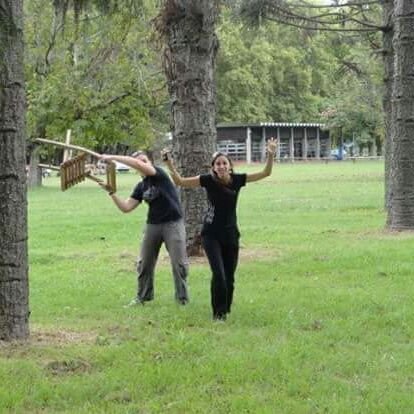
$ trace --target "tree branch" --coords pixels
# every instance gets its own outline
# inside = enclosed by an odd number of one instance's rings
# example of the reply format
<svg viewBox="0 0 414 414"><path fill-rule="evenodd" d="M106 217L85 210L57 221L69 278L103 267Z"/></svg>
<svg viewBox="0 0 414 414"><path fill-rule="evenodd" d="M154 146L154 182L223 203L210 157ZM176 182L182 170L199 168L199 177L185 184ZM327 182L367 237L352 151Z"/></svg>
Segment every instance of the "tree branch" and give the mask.
<svg viewBox="0 0 414 414"><path fill-rule="evenodd" d="M131 92L125 92L120 95L114 97L107 101L85 109L85 110L77 112L76 119L84 119L86 114L104 109L123 99L132 95Z"/></svg>
<svg viewBox="0 0 414 414"><path fill-rule="evenodd" d="M302 1L298 3L291 3L290 5L294 8L320 9L339 8L358 6L360 7L370 5L378 4L382 4L381 0L371 0L373 1L354 2L350 2L343 4L330 4L320 5L310 4L305 1Z"/></svg>
<svg viewBox="0 0 414 414"><path fill-rule="evenodd" d="M320 31L341 32L359 32L370 33L375 32L383 29L379 26L378 29L368 28L364 29L360 28L353 28L349 29L341 28L332 28L313 26L306 26L302 24L298 23L289 22L280 18L274 17L266 17L267 20L272 21L294 27L301 28L305 30L316 30Z"/></svg>
<svg viewBox="0 0 414 414"><path fill-rule="evenodd" d="M317 6L313 7L305 1L298 3L289 3L284 0L262 0L257 3L250 0L246 0L242 5L240 10L240 14L257 20L264 19L270 20L295 27L311 30L354 32L364 32L385 31L386 27L366 19L362 5L363 6L374 3L378 5L378 1L358 3L354 2L341 5L333 5ZM326 11L314 16L301 13L296 9L305 7L308 9L321 9ZM332 28L327 26L341 25L343 26L347 23L352 23L361 27L349 28ZM328 11L334 7L335 11ZM343 10L346 6L347 11ZM357 17L362 16L362 19Z"/></svg>

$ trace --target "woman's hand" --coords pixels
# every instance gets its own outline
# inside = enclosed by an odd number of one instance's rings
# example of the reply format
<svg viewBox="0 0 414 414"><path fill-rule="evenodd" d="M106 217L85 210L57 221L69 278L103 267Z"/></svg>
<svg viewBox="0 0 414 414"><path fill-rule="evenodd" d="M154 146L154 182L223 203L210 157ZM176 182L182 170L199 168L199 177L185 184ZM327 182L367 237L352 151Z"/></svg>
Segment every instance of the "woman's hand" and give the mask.
<svg viewBox="0 0 414 414"><path fill-rule="evenodd" d="M274 155L276 153L278 142L278 140L279 139L271 137L267 142L267 152L270 154Z"/></svg>
<svg viewBox="0 0 414 414"><path fill-rule="evenodd" d="M169 149L165 148L161 151L161 157L164 163L168 165L172 165L172 161L171 152Z"/></svg>

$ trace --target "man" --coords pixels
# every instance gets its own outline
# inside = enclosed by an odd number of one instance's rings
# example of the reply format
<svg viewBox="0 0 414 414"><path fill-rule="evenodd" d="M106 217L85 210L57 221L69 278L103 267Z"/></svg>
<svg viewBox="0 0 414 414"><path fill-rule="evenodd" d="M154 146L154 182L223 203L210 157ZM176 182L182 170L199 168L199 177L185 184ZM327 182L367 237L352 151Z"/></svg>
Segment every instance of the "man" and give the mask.
<svg viewBox="0 0 414 414"><path fill-rule="evenodd" d="M137 267L138 277L138 290L136 298L132 301L130 305L141 304L154 299L154 270L162 243L164 242L170 257L175 287L175 300L182 305L187 304L189 299L187 286L188 262L186 251L186 240L185 229L182 212L177 192L169 177L161 168L154 166L144 152L139 151L129 156L110 155L102 154L101 159L105 161L117 161L137 170L143 178L136 186L128 199L121 199L113 192L108 192L118 209L125 213L131 212L144 200L149 206L146 225Z"/></svg>

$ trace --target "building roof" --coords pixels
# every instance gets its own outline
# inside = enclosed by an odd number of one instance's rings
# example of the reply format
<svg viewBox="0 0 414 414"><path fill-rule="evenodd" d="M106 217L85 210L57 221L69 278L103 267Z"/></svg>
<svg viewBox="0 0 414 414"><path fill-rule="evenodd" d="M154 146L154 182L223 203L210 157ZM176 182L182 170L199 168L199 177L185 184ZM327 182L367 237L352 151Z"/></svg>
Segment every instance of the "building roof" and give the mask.
<svg viewBox="0 0 414 414"><path fill-rule="evenodd" d="M217 128L221 128L250 127L317 127L324 128L326 124L318 123L299 123L279 122L262 122L258 123L221 123L217 124Z"/></svg>

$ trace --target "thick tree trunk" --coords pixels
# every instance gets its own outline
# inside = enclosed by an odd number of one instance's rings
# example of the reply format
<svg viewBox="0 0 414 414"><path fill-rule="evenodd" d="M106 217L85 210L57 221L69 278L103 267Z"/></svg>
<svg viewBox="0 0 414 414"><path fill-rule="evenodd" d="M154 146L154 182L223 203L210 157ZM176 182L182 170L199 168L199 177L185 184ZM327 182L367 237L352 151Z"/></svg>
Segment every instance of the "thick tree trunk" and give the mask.
<svg viewBox="0 0 414 414"><path fill-rule="evenodd" d="M23 339L29 335L28 319L29 315L28 304L28 270L27 247L27 215L25 157L25 100L23 58L23 0L0 0L0 336L0 340Z"/></svg>
<svg viewBox="0 0 414 414"><path fill-rule="evenodd" d="M391 189L387 223L389 228L393 230L414 230L414 2L410 0L394 0L394 35L393 39L394 61L394 71L392 101L392 122L391 135L390 181Z"/></svg>
<svg viewBox="0 0 414 414"><path fill-rule="evenodd" d="M42 170L38 167L40 160L39 153L39 149L38 147L34 147L30 153L30 157L29 168L27 176L27 183L29 188L41 187L42 183Z"/></svg>
<svg viewBox="0 0 414 414"><path fill-rule="evenodd" d="M393 47L392 43L394 26L393 19L393 12L394 0L384 0L383 7L383 26L386 28L383 32L383 51L384 73L384 87L383 106L385 125L385 141L384 158L385 162L384 177L384 204L386 209L388 210L392 191L390 181L390 173L391 137L392 139L391 128L392 124L391 117L392 82L393 80L393 63L394 65Z"/></svg>
<svg viewBox="0 0 414 414"><path fill-rule="evenodd" d="M173 143L174 155L178 169L183 176L194 176L208 171L210 158L215 149L216 137L215 81L214 77L215 61L218 45L215 29L215 25L218 11L217 2L213 0L167 0L161 13L162 25L167 42L165 50L165 67L171 101ZM181 191L181 199L185 215L187 235L187 247L189 255L195 255L200 253L201 245L200 235L203 215L207 205L206 196L203 189Z"/></svg>

